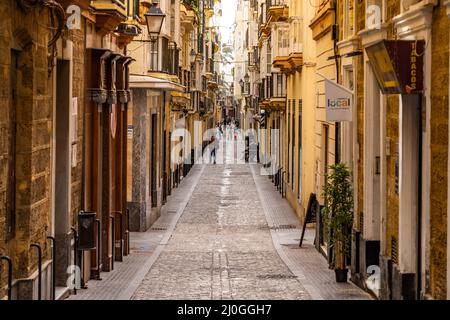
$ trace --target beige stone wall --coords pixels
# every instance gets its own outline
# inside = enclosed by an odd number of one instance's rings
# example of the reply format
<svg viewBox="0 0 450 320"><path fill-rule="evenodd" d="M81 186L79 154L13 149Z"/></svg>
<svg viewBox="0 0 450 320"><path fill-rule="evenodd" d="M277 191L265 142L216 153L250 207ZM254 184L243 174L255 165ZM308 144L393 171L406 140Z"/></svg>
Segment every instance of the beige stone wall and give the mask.
<svg viewBox="0 0 450 320"><path fill-rule="evenodd" d="M11 62L11 48L19 49L18 57L16 119L16 230L14 239L6 241L5 234L5 201L0 201L0 252L12 256L14 264L14 279L27 277L36 268L37 258L35 252L30 253L29 246L32 242L39 242L44 250L45 257L49 258L49 252L44 248L45 238L50 233L51 219L51 151L52 119L52 80L48 73L47 48L50 33L44 26L50 24L47 9L36 9L36 15L29 13L27 14L17 7L16 1L10 0L0 2L0 81L2 85L0 96L2 106L0 117L0 126L3 138L0 148L0 153L2 158L0 166L0 198L4 199L5 195L7 178L10 173L7 169L6 160L9 156L8 151L8 135L13 129L8 120L8 108L11 102L10 66ZM5 280L3 268L0 283L1 287ZM25 42L27 38L32 40L32 44ZM37 23L35 16L39 16L39 23ZM5 292L0 292L1 297Z"/></svg>
<svg viewBox="0 0 450 320"><path fill-rule="evenodd" d="M399 216L399 196L395 188L396 180L395 176L396 164L399 160L399 156L397 148L399 141L399 102L397 94L391 96L387 96L386 119L386 126L389 154L386 160L387 165L386 212L386 237L384 240L387 245L387 255L392 257L391 244L392 239L398 240ZM393 0L387 0L387 22L391 24L388 28L388 37L392 39L392 17L400 13L400 5L399 1Z"/></svg>
<svg viewBox="0 0 450 320"><path fill-rule="evenodd" d="M355 205L354 209L355 227L362 232L362 227L360 224L360 215L362 214L364 206L364 194L363 190L364 182L364 166L363 168L364 160L364 67L363 56L361 56L357 59L356 78L356 83L355 87L356 91L355 103L356 111L357 131L356 136L358 148L357 151L359 153L355 156L357 172L357 179L356 177L357 184L355 187ZM365 29L365 2L356 2L355 11L356 9L356 33L364 29Z"/></svg>
<svg viewBox="0 0 450 320"><path fill-rule="evenodd" d="M0 146L0 252L13 257L14 267L14 279L27 278L37 269L37 255L35 251L30 252L29 245L34 242L40 243L44 251L44 260L52 258L46 238L52 231L52 189L53 107L54 90L53 85L54 72L49 73L47 56L49 52L47 45L50 35L46 25L50 25L48 9L38 8L28 13L21 10L13 0L0 2L0 81L2 85L0 91L0 130L2 139ZM85 100L84 63L85 37L83 20L81 29L63 32L62 38L73 42L73 79L72 96L78 98L77 136L76 143L76 164L71 171L71 221L75 224L77 212L81 209L81 186L83 138L83 109ZM8 117L11 110L11 85L10 81L11 49L19 50L18 57L16 119L16 216L15 236L7 242L6 235L6 198L7 178L10 174L7 167L9 136L13 129ZM6 279L5 269L0 268L0 289L4 286ZM33 41L29 45L23 41L28 37ZM0 290L0 298L6 293ZM39 23L35 18L39 16Z"/></svg>
<svg viewBox="0 0 450 320"><path fill-rule="evenodd" d="M448 109L449 103L448 91L449 85L449 71L447 67L449 64L449 22L444 5L441 3L439 7L435 9L433 13L432 36L432 67L431 74L433 75L431 81L431 147L430 166L431 172L430 193L430 292L431 296L436 299L446 299L447 290L446 286L447 282L446 276L447 262L447 209L448 169L447 165L448 159L448 117L449 113Z"/></svg>

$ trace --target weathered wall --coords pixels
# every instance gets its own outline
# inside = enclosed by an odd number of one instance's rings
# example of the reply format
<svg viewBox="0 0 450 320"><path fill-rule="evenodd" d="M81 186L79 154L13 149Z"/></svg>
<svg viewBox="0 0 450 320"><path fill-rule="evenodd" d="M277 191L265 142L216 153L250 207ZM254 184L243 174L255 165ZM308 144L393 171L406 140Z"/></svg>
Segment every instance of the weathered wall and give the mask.
<svg viewBox="0 0 450 320"><path fill-rule="evenodd" d="M12 124L8 120L9 113L8 108L11 104L11 88L10 77L11 49L19 49L17 57L17 97L15 105L16 117L16 229L15 236L7 242L5 236L5 201L0 202L0 251L11 256L14 262L14 279L28 277L37 266L37 255L35 251L30 252L29 245L33 242L40 243L44 250L44 254L48 259L48 252L44 245L51 223L50 219L51 205L51 160L52 106L52 81L48 74L47 43L49 39L49 32L45 25L51 25L47 9L39 8L27 14L19 8L16 1L10 0L0 2L0 80L2 87L0 94L2 105L0 120L3 140L0 146L0 153L2 158L0 166L0 197L4 198L6 189L6 178L12 173L7 171L5 159L9 158L8 149L9 139L7 135L12 133L14 129ZM0 276L1 285L5 280L4 276ZM39 25L35 18L39 16Z"/></svg>
<svg viewBox="0 0 450 320"><path fill-rule="evenodd" d="M431 74L433 75L431 79L431 123L430 168L431 172L430 191L430 293L433 298L438 299L446 299L446 286L447 282L446 278L447 258L447 209L448 169L447 165L448 159L448 114L449 100L448 96L449 80L449 71L447 66L449 65L449 24L444 5L442 3L433 11L432 38L432 67Z"/></svg>
<svg viewBox="0 0 450 320"><path fill-rule="evenodd" d="M358 152L356 165L357 171L357 185L355 189L356 197L355 201L354 216L356 220L355 227L362 232L362 227L360 224L360 215L362 214L364 205L364 195L363 191L364 181L364 170L363 166L364 162L364 69L363 58L362 56L357 60L356 79L356 95L355 99L356 103L356 110L357 131L356 135L358 147L357 152ZM356 13L356 33L364 29L365 29L365 2L357 2L355 7Z"/></svg>
<svg viewBox="0 0 450 320"><path fill-rule="evenodd" d="M398 240L399 216L399 196L396 190L396 164L399 160L398 148L399 138L399 101L398 95L387 96L386 117L386 128L389 153L386 160L387 171L386 206L386 236L385 240L387 245L387 255L392 257L391 244L393 238ZM388 30L388 38L392 39L392 18L400 13L400 1L394 0L388 0L386 12L389 25Z"/></svg>

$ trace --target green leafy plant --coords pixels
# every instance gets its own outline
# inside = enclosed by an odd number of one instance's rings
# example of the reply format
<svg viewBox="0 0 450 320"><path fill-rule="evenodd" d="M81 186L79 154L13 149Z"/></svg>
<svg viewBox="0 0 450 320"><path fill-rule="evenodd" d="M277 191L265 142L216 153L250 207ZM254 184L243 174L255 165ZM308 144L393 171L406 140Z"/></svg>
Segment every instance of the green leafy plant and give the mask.
<svg viewBox="0 0 450 320"><path fill-rule="evenodd" d="M330 245L334 247L334 253L332 263L333 269L346 269L346 257L351 249L351 229L353 222L353 193L351 181L351 172L347 166L341 162L330 166L330 172L327 176L325 185L323 189L323 193L325 204L321 214L326 228L324 228Z"/></svg>

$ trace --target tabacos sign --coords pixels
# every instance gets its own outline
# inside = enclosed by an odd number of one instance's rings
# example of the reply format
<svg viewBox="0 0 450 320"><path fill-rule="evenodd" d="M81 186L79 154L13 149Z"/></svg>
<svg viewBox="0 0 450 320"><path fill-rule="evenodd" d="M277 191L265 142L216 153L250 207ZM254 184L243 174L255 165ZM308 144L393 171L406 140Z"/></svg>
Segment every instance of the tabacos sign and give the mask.
<svg viewBox="0 0 450 320"><path fill-rule="evenodd" d="M424 40L382 40L366 48L367 54L378 83L382 92L386 94L405 94L420 93L423 89L423 57L425 48L425 44Z"/></svg>

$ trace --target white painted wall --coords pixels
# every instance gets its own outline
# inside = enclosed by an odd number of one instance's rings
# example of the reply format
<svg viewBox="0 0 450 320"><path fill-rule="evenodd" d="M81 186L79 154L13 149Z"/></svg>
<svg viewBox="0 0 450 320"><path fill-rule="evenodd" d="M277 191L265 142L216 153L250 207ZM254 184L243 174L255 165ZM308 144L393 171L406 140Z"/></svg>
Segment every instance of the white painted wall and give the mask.
<svg viewBox="0 0 450 320"><path fill-rule="evenodd" d="M369 62L367 60L364 66L365 80L364 118L364 182L363 186L364 190L364 226L363 235L366 240L380 240L380 174L376 174L376 157L380 157L380 92L378 84Z"/></svg>

